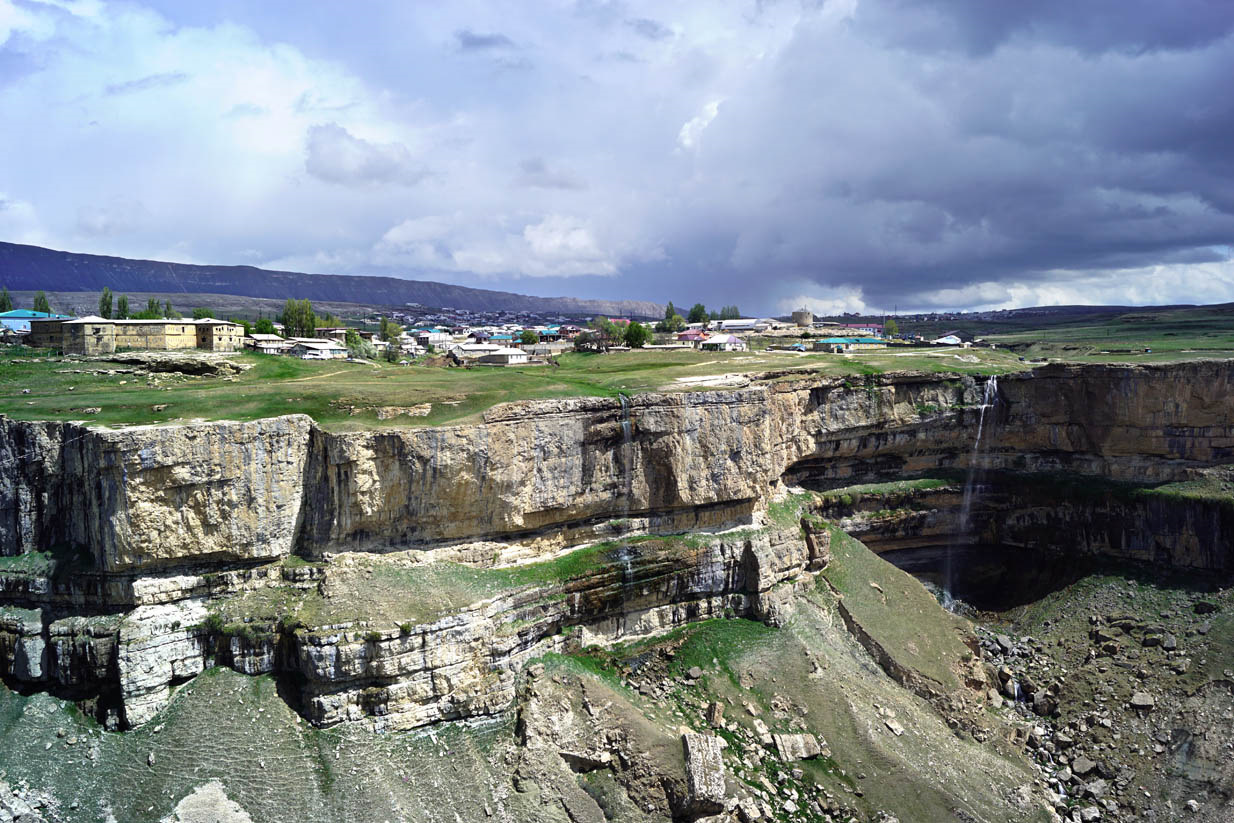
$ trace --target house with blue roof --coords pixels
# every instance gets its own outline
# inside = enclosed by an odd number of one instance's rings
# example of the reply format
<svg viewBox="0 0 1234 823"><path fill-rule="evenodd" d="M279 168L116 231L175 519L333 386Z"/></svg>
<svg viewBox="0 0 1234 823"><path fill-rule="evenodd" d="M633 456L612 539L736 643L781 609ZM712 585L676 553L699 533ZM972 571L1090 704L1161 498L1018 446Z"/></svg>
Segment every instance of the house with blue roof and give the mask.
<svg viewBox="0 0 1234 823"><path fill-rule="evenodd" d="M814 350L835 353L843 353L857 351L887 348L887 342L877 338L865 337L859 338L855 337L831 337L814 342Z"/></svg>
<svg viewBox="0 0 1234 823"><path fill-rule="evenodd" d="M18 309L0 313L0 329L12 333L22 335L29 334L31 329L30 324L31 319L72 319L71 315L66 315L23 309Z"/></svg>

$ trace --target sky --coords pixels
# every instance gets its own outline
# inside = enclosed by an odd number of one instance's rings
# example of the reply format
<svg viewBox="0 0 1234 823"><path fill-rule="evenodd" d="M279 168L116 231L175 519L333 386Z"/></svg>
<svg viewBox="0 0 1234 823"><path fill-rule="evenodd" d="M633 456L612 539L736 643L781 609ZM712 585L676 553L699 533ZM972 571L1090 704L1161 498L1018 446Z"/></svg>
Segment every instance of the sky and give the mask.
<svg viewBox="0 0 1234 823"><path fill-rule="evenodd" d="M393 275L550 296L615 297L739 306L748 314L785 313L803 305L819 313L991 309L1078 303L1132 305L1234 302L1234 4L1228 0L882 0L663 2L588 0L404 2L300 0L152 0L144 2L0 0L0 239L74 251L192 263L243 264L307 272Z"/></svg>

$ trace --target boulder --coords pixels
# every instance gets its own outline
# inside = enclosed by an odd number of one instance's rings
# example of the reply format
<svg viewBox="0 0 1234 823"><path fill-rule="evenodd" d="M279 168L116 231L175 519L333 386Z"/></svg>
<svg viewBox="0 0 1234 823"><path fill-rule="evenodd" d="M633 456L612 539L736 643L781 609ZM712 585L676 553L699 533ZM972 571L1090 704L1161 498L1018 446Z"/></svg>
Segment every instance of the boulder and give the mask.
<svg viewBox="0 0 1234 823"><path fill-rule="evenodd" d="M773 735L775 745L781 759L787 762L817 758L822 754L822 749L817 739L813 734L805 733L797 734L777 734Z"/></svg>
<svg viewBox="0 0 1234 823"><path fill-rule="evenodd" d="M686 774L687 794L685 811L695 817L718 813L723 810L726 790L725 773L721 752L720 737L695 733L685 733L682 737Z"/></svg>
<svg viewBox="0 0 1234 823"><path fill-rule="evenodd" d="M1073 760L1071 766L1073 773L1079 776L1085 776L1096 768L1097 763L1082 755Z"/></svg>

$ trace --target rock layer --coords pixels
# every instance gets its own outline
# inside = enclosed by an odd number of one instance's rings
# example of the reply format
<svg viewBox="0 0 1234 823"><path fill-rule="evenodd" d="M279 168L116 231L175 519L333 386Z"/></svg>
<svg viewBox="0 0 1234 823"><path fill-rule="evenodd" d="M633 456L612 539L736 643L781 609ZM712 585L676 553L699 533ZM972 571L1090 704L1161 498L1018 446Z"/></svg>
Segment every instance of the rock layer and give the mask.
<svg viewBox="0 0 1234 823"><path fill-rule="evenodd" d="M14 467L0 476L0 556L73 545L91 553L98 571L122 573L224 562L252 562L296 552L312 557L340 551L383 551L482 540L505 540L552 532L570 536L614 519L643 518L650 529L670 532L746 521L782 480L832 486L967 465L982 390L970 377L899 374L854 379L812 378L760 384L740 390L638 396L626 401L582 397L495 407L476 425L330 434L298 414L253 422L106 430L67 424L0 420L0 463ZM1227 410L1233 366L1217 361L1162 366L1052 366L1001 378L987 456L990 465L1020 471L1064 470L1142 481L1178 480L1200 466L1234 461L1234 424Z"/></svg>

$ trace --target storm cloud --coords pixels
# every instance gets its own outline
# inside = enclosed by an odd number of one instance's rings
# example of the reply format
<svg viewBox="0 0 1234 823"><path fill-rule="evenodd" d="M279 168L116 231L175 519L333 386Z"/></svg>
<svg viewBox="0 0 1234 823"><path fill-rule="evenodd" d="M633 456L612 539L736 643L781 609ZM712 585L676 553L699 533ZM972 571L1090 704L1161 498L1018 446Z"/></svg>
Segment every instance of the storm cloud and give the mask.
<svg viewBox="0 0 1234 823"><path fill-rule="evenodd" d="M1007 307L1045 303L1161 303L1234 301L1234 97L1234 5L1220 0L1030 0L1012 5L971 0L862 0L676 4L591 0L515 18L499 4L372 4L359 14L326 2L69 4L64 8L0 0L0 64L23 68L0 77L0 106L21 116L0 135L0 152L22 159L0 172L0 201L22 205L0 221L6 239L107 254L427 278L536 293L738 304L748 311L781 312L803 303L824 310ZM143 204L121 214L114 203Z"/></svg>

